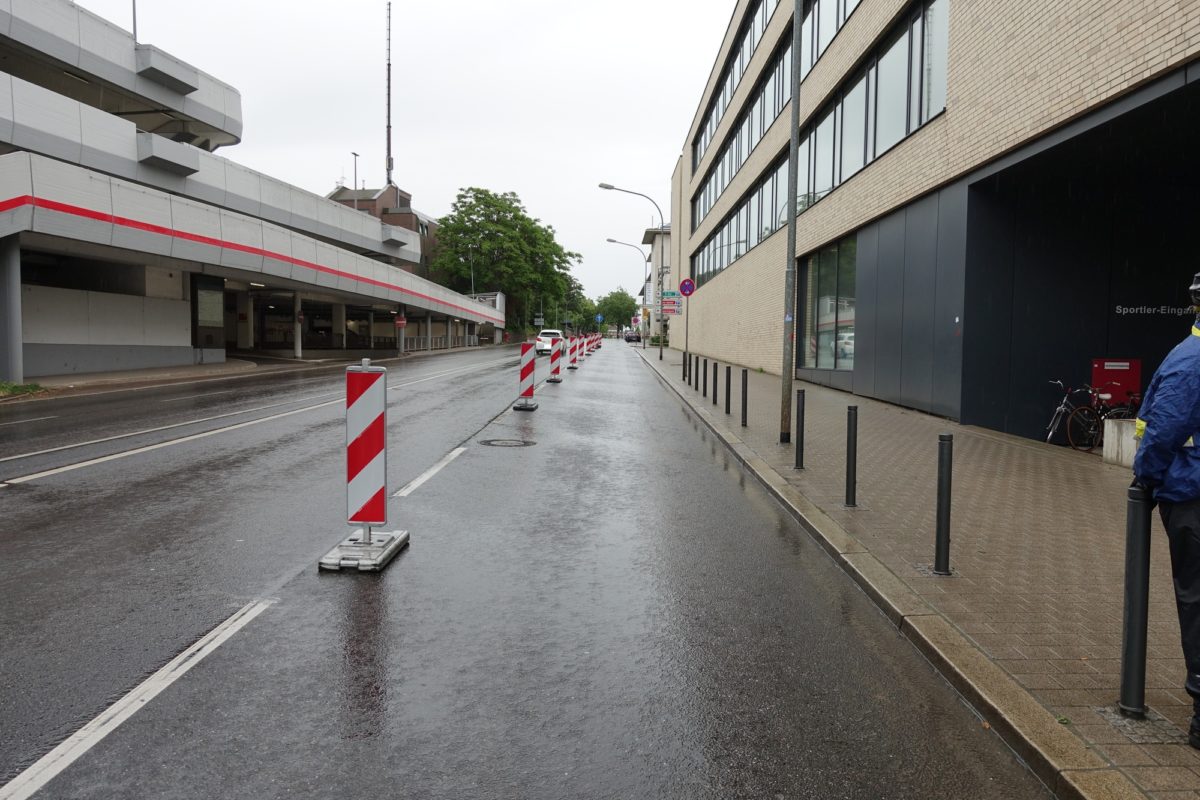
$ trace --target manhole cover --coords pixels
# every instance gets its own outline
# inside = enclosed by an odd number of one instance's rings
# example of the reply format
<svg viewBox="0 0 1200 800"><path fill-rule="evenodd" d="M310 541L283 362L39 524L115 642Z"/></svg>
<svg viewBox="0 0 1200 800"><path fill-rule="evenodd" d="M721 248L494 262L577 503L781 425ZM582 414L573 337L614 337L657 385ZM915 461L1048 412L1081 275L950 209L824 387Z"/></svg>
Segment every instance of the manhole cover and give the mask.
<svg viewBox="0 0 1200 800"><path fill-rule="evenodd" d="M536 442L524 440L512 439L492 439L488 440L482 440L479 442L481 445L493 447L521 447L534 446Z"/></svg>

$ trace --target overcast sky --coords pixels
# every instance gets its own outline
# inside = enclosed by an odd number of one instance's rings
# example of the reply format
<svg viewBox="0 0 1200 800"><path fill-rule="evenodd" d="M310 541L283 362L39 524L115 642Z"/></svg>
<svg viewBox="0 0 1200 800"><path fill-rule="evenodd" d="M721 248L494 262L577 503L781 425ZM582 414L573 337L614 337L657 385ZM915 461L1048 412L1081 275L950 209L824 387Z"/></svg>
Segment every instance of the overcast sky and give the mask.
<svg viewBox="0 0 1200 800"><path fill-rule="evenodd" d="M415 208L436 218L447 213L459 188L470 186L518 193L531 215L554 227L563 246L583 255L574 272L589 297L598 297L620 286L634 293L639 287L640 257L631 249L605 242L610 237L640 245L644 229L658 224L652 205L640 197L597 189L601 181L653 196L670 220L670 179L736 0L469 0L395 3L392 7L393 154L395 183L412 194ZM243 143L218 150L219 155L324 196L341 179L353 183L354 151L359 152L358 180L378 189L385 181L385 48L386 0L211 0L199 4L176 0L138 0L138 40L159 47L236 88L242 94ZM77 0L78 4L128 30L132 28L132 0Z"/></svg>

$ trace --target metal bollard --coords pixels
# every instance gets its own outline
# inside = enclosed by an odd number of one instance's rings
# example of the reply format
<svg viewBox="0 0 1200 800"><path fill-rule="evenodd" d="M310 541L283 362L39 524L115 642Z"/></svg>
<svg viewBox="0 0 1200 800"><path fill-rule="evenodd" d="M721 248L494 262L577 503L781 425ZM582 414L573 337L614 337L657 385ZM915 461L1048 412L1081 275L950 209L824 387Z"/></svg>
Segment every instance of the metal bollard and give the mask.
<svg viewBox="0 0 1200 800"><path fill-rule="evenodd" d="M702 379L702 397L708 397L708 371L709 361L706 357L703 362Z"/></svg>
<svg viewBox="0 0 1200 800"><path fill-rule="evenodd" d="M718 402L718 373L719 365L714 360L712 374L712 403L715 407Z"/></svg>
<svg viewBox="0 0 1200 800"><path fill-rule="evenodd" d="M685 383L688 378L688 363L689 355L686 351L683 353L682 370L682 379Z"/></svg>
<svg viewBox="0 0 1200 800"><path fill-rule="evenodd" d="M952 488L953 448L953 435L940 433L938 447L938 465L936 519L934 574L946 577L951 574L949 562L950 540L950 523Z"/></svg>
<svg viewBox="0 0 1200 800"><path fill-rule="evenodd" d="M692 366L691 364L692 386L695 390L699 388L699 379L697 374L699 367L700 356L694 356Z"/></svg>
<svg viewBox="0 0 1200 800"><path fill-rule="evenodd" d="M1145 694L1150 548L1151 505L1146 491L1136 487L1129 487L1127 504L1124 609L1121 664L1120 695L1117 708L1123 716L1143 719L1146 713Z"/></svg>
<svg viewBox="0 0 1200 800"><path fill-rule="evenodd" d="M742 369L741 374L741 427L747 427L747 406L748 384L748 369Z"/></svg>
<svg viewBox="0 0 1200 800"><path fill-rule="evenodd" d="M847 430L846 481L845 506L849 508L856 507L856 471L857 449L857 406L848 406Z"/></svg>
<svg viewBox="0 0 1200 800"><path fill-rule="evenodd" d="M726 365L725 374L725 414L731 414L731 366Z"/></svg>
<svg viewBox="0 0 1200 800"><path fill-rule="evenodd" d="M796 394L796 437L795 460L794 468L798 470L804 469L804 445L805 399L805 390L799 389Z"/></svg>

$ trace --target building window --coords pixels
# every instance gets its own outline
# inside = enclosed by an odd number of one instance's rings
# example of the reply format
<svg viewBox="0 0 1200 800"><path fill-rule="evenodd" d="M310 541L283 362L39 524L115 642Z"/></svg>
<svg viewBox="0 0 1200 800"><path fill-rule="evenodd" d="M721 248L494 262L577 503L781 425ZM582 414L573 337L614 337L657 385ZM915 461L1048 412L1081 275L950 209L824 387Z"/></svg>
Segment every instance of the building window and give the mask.
<svg viewBox="0 0 1200 800"><path fill-rule="evenodd" d="M893 40L878 60L876 69L877 103L875 118L876 127L874 152L876 156L881 155L901 140L907 133L906 125L908 106L908 36L902 35Z"/></svg>
<svg viewBox="0 0 1200 800"><path fill-rule="evenodd" d="M842 102L842 149L841 180L845 181L859 171L865 165L865 155L867 95L867 80L864 75L845 95Z"/></svg>
<svg viewBox="0 0 1200 800"><path fill-rule="evenodd" d="M801 213L945 108L948 0L925 0L912 8L895 37L867 60L866 72L851 77L829 105L814 117L819 121L801 134L798 154L797 213ZM776 163L728 215L725 220L692 257L693 275L699 286L787 222L787 159ZM698 197L704 198L702 213L707 213L720 191L710 182ZM853 341L852 323L849 329L831 334ZM754 236L749 231L755 213L760 221ZM742 165L730 164L729 178ZM699 271L700 264L711 264L707 274ZM852 275L842 279L844 285L852 285ZM758 198L756 207L750 208L751 198ZM708 253L707 263L697 256ZM693 217L693 230L701 217Z"/></svg>
<svg viewBox="0 0 1200 800"><path fill-rule="evenodd" d="M803 259L802 263L805 273L802 283L803 296L800 307L804 314L801 327L805 344L800 364L806 368L852 370L854 362L854 319L856 288L856 236L852 235Z"/></svg>

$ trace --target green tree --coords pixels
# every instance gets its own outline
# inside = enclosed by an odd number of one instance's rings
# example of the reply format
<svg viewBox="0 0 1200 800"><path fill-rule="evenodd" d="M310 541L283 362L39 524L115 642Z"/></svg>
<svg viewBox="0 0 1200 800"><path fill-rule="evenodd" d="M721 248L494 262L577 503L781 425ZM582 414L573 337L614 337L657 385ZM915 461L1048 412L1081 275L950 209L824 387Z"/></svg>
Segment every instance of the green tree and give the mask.
<svg viewBox="0 0 1200 800"><path fill-rule="evenodd" d="M483 292L501 291L506 295L510 329L519 329L531 323L535 310L567 297L572 286L571 266L579 259L579 255L564 248L556 241L554 228L529 216L516 194L511 192L498 194L485 189L471 187L460 191L449 214L439 220L437 246L430 265L447 286L461 292Z"/></svg>
<svg viewBox="0 0 1200 800"><path fill-rule="evenodd" d="M606 328L610 325L622 328L630 326L631 317L638 312L635 298L623 289L618 289L599 299L596 304L597 312L605 317L601 327Z"/></svg>

